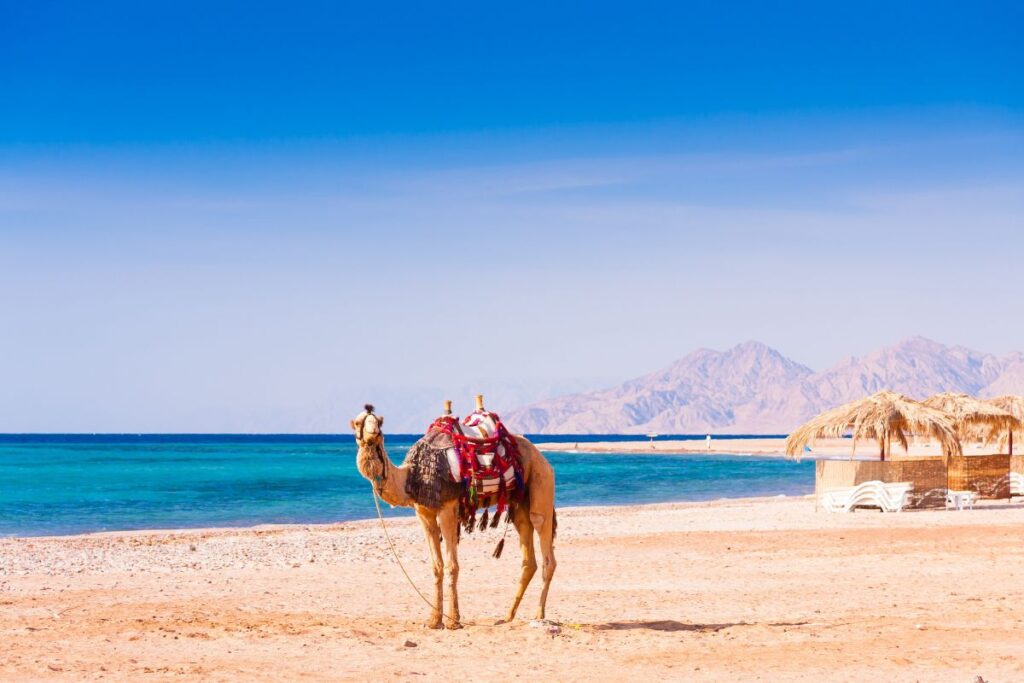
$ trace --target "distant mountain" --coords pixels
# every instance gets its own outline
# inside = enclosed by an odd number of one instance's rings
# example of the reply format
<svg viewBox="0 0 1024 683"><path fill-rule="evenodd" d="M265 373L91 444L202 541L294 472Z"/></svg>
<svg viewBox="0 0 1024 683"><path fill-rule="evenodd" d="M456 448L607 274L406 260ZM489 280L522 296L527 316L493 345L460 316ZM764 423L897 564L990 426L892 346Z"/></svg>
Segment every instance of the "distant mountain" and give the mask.
<svg viewBox="0 0 1024 683"><path fill-rule="evenodd" d="M524 433L785 433L820 411L883 389L891 389L919 398L943 391L960 391L983 396L1024 392L1024 354L1016 353L1000 357L960 347L949 347L921 337L913 337L860 358L851 357L818 374L761 343L750 341L723 352L699 349L662 370L611 388L548 399L510 412L504 418L513 430Z"/></svg>

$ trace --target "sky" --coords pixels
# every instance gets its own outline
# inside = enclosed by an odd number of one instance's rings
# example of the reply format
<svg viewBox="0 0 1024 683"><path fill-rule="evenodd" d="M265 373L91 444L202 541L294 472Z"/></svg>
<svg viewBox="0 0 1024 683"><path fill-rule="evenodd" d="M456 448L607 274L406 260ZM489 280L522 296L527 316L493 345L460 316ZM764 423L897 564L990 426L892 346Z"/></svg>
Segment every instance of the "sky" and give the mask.
<svg viewBox="0 0 1024 683"><path fill-rule="evenodd" d="M1024 12L1018 3L520 3L498 7L482 3L17 3L0 0L0 432L339 431L367 399L409 431L448 397L468 411L473 393L484 392L497 412L562 392L606 386L657 369L701 346L723 349L754 338L815 369L915 334L995 353L1024 350L1021 272L1024 257L1024 49L1017 36Z"/></svg>

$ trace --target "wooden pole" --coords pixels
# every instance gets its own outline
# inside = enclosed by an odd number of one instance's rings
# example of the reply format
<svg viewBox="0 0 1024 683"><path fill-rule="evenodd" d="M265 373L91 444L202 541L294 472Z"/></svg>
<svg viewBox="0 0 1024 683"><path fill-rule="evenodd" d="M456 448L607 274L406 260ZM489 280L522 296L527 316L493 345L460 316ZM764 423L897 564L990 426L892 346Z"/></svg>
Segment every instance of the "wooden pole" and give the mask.
<svg viewBox="0 0 1024 683"><path fill-rule="evenodd" d="M452 400L444 400L444 415L452 415Z"/></svg>
<svg viewBox="0 0 1024 683"><path fill-rule="evenodd" d="M483 412L484 408L483 395L476 395L475 399L476 401L476 409Z"/></svg>

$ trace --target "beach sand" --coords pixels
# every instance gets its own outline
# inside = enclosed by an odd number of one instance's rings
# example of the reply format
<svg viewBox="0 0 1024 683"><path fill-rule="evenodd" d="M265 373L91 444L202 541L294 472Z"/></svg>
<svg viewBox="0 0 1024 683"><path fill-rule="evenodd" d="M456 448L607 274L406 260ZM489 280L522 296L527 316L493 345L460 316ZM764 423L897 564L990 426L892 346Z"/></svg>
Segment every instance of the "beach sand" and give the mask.
<svg viewBox="0 0 1024 683"><path fill-rule="evenodd" d="M420 627L428 612L390 557L376 521L332 525L164 532L133 532L32 539L0 539L0 680L131 680L527 680L866 681L1024 681L1024 505L995 504L968 512L918 511L889 515L867 511L846 515L816 514L812 498L774 498L710 503L559 510L558 569L550 593L548 617L560 626L557 634L529 625L539 586L535 579L515 624L492 625L506 610L518 575L518 548L513 539L500 560L490 558L499 531L465 536L461 547L461 606L466 629L430 632ZM390 521L401 558L422 590L430 585L425 548L414 519Z"/></svg>

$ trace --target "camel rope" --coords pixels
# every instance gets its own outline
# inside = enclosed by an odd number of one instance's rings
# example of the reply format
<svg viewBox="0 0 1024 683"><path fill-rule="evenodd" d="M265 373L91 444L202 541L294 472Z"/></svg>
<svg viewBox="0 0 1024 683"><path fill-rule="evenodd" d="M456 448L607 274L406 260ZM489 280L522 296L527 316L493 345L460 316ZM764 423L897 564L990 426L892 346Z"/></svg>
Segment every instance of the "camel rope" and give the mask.
<svg viewBox="0 0 1024 683"><path fill-rule="evenodd" d="M387 542L396 562L410 585L423 601L433 610L435 606L419 589L405 568L397 552L396 548L385 523L379 502L379 496L375 487L371 487L374 501L379 520ZM440 609L442 617L451 620L451 616Z"/></svg>

